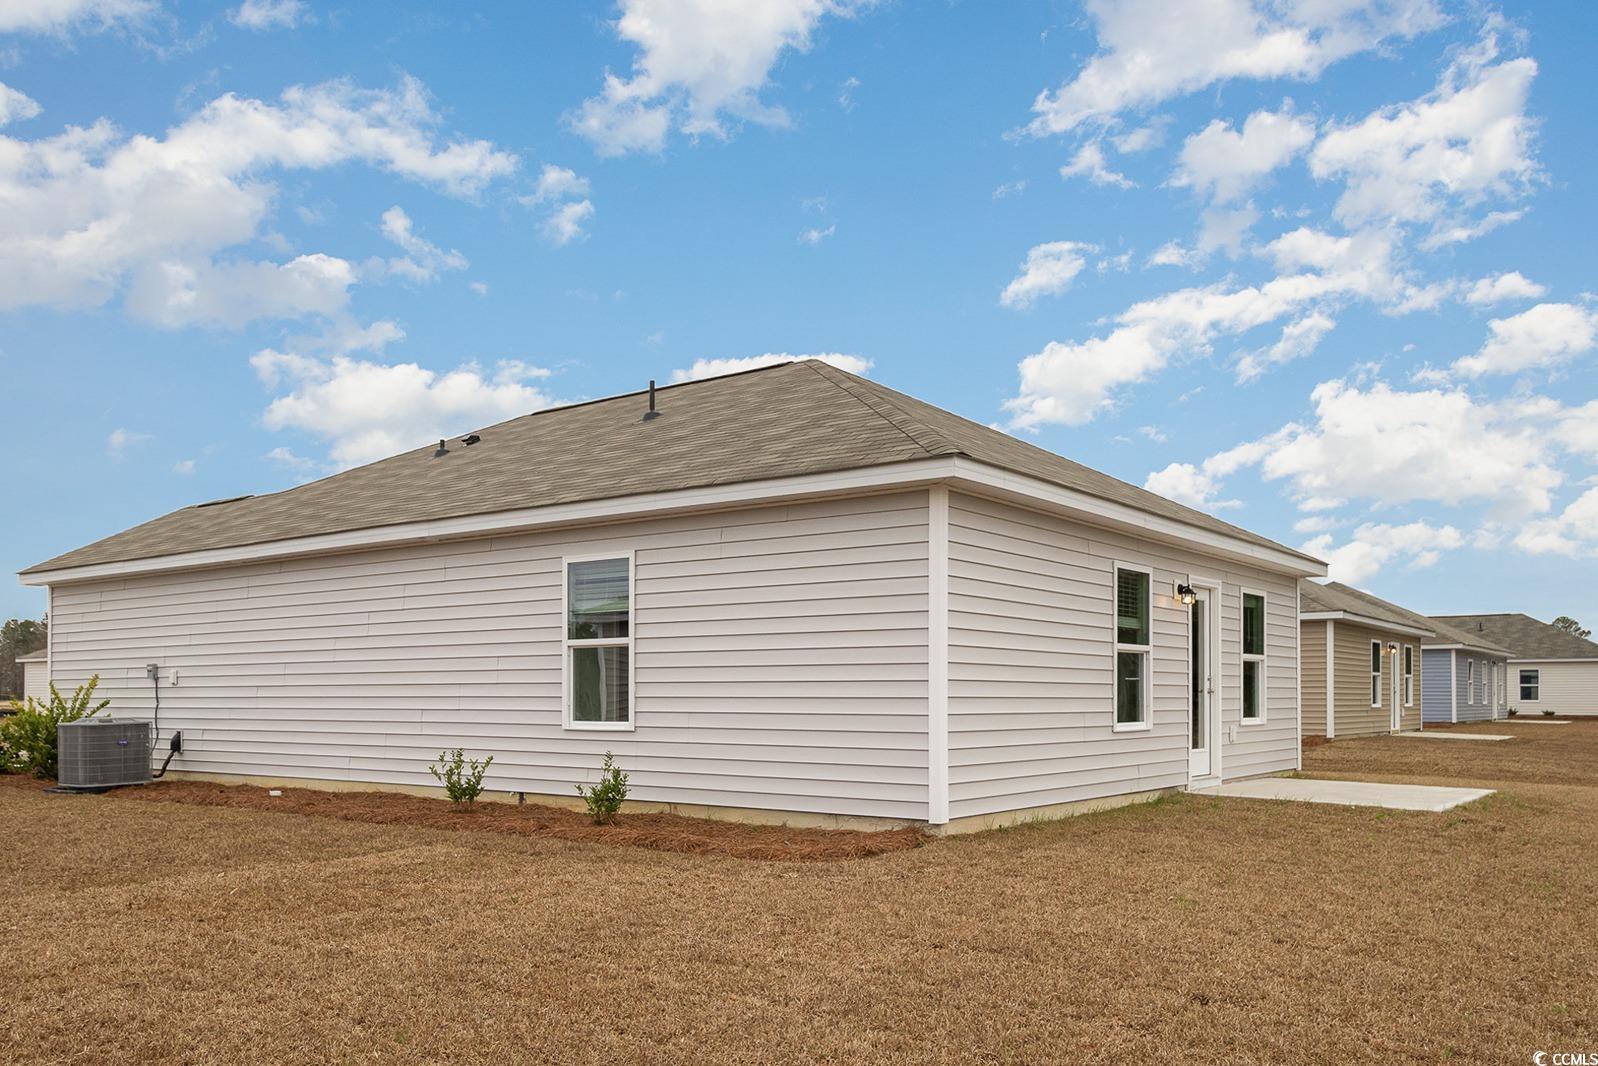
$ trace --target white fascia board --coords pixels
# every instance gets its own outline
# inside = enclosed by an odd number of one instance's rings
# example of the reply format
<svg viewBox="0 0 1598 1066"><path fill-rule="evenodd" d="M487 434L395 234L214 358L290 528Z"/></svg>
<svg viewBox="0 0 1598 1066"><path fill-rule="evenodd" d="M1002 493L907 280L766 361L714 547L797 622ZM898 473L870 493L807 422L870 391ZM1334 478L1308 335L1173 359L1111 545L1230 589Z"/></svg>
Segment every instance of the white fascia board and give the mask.
<svg viewBox="0 0 1598 1066"><path fill-rule="evenodd" d="M1099 526L1134 533L1150 539L1203 549L1229 558L1242 560L1273 572L1300 577L1326 577L1328 565L1285 549L1261 545L1218 531L1208 530L1133 507L965 458L955 458L957 471L952 486L975 494L1008 499L1035 508L1042 505Z"/></svg>
<svg viewBox="0 0 1598 1066"><path fill-rule="evenodd" d="M1598 666L1598 658L1511 658L1506 661L1513 664L1534 663L1592 663Z"/></svg>
<svg viewBox="0 0 1598 1066"><path fill-rule="evenodd" d="M1293 553L1149 513L1135 508L960 457L940 457L826 473L737 483L400 524L116 562L101 563L18 575L23 585L36 586L457 539L575 525L584 525L849 494L890 491L939 483L973 493L1009 499L1030 507L1063 512L1091 524L1207 551L1291 576L1326 576L1326 564Z"/></svg>
<svg viewBox="0 0 1598 1066"><path fill-rule="evenodd" d="M1422 637L1435 635L1434 631L1394 623L1368 616L1342 611L1331 611L1327 612L1306 612L1299 615L1300 621L1335 620L1344 620L1371 628L1407 635Z"/></svg>
<svg viewBox="0 0 1598 1066"><path fill-rule="evenodd" d="M1517 661L1508 659L1506 653L1466 644L1454 643L1452 644L1437 644L1423 645L1423 650L1461 650L1491 658L1509 661Z"/></svg>

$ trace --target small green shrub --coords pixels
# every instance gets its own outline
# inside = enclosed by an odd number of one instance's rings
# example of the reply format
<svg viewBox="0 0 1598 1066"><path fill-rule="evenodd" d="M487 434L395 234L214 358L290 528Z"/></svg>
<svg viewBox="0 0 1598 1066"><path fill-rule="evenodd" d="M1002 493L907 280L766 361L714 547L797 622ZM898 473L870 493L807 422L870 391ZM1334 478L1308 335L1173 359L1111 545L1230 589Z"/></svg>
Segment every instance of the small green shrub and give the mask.
<svg viewBox="0 0 1598 1066"><path fill-rule="evenodd" d="M492 754L483 760L467 759L462 749L441 752L437 763L429 766L429 772L443 785L450 800L458 807L470 807L483 792L482 780L486 771L493 761Z"/></svg>
<svg viewBox="0 0 1598 1066"><path fill-rule="evenodd" d="M1555 714L1554 709L1544 708L1541 713L1546 717L1553 717Z"/></svg>
<svg viewBox="0 0 1598 1066"><path fill-rule="evenodd" d="M584 799L588 813L596 824L611 824L627 796L629 776L615 765L612 754L607 751L604 756L599 781L591 787L576 785L576 791Z"/></svg>
<svg viewBox="0 0 1598 1066"><path fill-rule="evenodd" d="M0 720L0 764L6 771L29 773L41 778L52 779L58 775L57 725L95 716L111 702L108 698L90 706L99 678L95 674L86 685L78 686L70 699L63 699L53 682L49 684L50 698L42 702L32 697L10 701L12 714Z"/></svg>
<svg viewBox="0 0 1598 1066"><path fill-rule="evenodd" d="M1519 712L1517 707L1509 707L1507 711L1508 717L1513 718L1517 716Z"/></svg>

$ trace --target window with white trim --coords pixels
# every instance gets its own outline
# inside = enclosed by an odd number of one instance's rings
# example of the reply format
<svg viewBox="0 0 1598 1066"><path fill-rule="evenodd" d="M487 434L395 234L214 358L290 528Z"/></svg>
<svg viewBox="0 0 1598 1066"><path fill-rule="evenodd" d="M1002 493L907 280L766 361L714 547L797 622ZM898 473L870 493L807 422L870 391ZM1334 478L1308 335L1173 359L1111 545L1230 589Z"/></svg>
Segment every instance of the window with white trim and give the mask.
<svg viewBox="0 0 1598 1066"><path fill-rule="evenodd" d="M572 729L632 729L632 561L630 556L565 560L565 725Z"/></svg>
<svg viewBox="0 0 1598 1066"><path fill-rule="evenodd" d="M1266 658L1265 625L1266 603L1264 594L1244 591L1242 595L1242 699L1241 718L1243 722L1264 722L1266 715Z"/></svg>
<svg viewBox="0 0 1598 1066"><path fill-rule="evenodd" d="M1414 706L1414 647L1410 645L1403 645L1403 689L1405 706Z"/></svg>
<svg viewBox="0 0 1598 1066"><path fill-rule="evenodd" d="M1371 706L1374 708L1382 706L1382 670L1383 649L1381 641L1372 640L1371 645Z"/></svg>
<svg viewBox="0 0 1598 1066"><path fill-rule="evenodd" d="M1540 671L1536 669L1520 669L1518 677L1519 697L1522 702L1536 702L1540 700Z"/></svg>
<svg viewBox="0 0 1598 1066"><path fill-rule="evenodd" d="M1117 565L1115 569L1114 670L1114 729L1119 731L1151 728L1148 703L1151 642L1151 572Z"/></svg>
<svg viewBox="0 0 1598 1066"><path fill-rule="evenodd" d="M1467 659L1467 666L1465 692L1464 696L1467 703L1473 701L1476 684L1476 661Z"/></svg>

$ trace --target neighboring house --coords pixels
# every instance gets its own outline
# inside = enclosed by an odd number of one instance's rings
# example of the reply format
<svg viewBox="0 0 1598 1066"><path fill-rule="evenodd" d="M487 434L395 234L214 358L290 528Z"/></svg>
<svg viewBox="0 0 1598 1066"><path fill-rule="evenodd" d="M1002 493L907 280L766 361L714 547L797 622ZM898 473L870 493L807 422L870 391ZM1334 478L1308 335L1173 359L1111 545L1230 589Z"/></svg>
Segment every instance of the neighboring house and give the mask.
<svg viewBox="0 0 1598 1066"><path fill-rule="evenodd" d="M1424 685L1422 642L1434 635L1434 629L1415 613L1343 584L1304 581L1300 589L1303 721L1304 734L1331 738L1388 733L1421 728Z"/></svg>
<svg viewBox="0 0 1598 1066"><path fill-rule="evenodd" d="M1489 720L1507 717L1508 703L1506 691L1509 651L1478 633L1462 629L1443 618L1433 617L1428 619L1436 635L1425 640L1424 658L1426 699L1423 704L1423 721L1434 724Z"/></svg>
<svg viewBox="0 0 1598 1066"><path fill-rule="evenodd" d="M147 662L160 665L160 727L185 733L175 769L228 779L432 786L426 767L447 746L495 756L487 787L571 800L609 749L630 773L634 800L769 819L848 816L970 827L1299 766L1297 583L1326 569L1312 557L825 364L807 361L659 389L637 393L536 413L282 492L191 506L23 571L25 583L48 588L54 679L71 686L97 673L116 714L151 712Z"/></svg>
<svg viewBox="0 0 1598 1066"><path fill-rule="evenodd" d="M1508 669L1508 703L1524 715L1552 712L1561 715L1598 716L1598 644L1523 614L1521 613L1443 616L1442 620L1463 631L1475 633L1509 650Z"/></svg>
<svg viewBox="0 0 1598 1066"><path fill-rule="evenodd" d="M22 666L23 674L21 698L25 699L31 697L42 700L48 699L49 668L47 651L43 649L24 655L18 656L15 661Z"/></svg>

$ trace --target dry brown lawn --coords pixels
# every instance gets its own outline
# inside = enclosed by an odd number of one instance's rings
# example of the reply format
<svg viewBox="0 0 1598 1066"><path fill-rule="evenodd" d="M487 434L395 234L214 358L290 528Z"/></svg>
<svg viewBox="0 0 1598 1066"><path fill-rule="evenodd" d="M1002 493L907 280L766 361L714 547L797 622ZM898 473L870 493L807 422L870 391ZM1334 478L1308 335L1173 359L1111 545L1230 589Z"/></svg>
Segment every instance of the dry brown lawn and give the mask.
<svg viewBox="0 0 1598 1066"><path fill-rule="evenodd" d="M553 839L128 799L54 796L15 780L0 786L4 912L0 1062L744 1062L1375 1061L1529 1062L1533 1050L1598 1050L1598 724L1502 726L1519 739L1503 744L1388 739L1334 742L1309 752L1307 773L1490 784L1502 791L1479 804L1441 815L1181 796L1178 800L836 863L769 862Z"/></svg>

